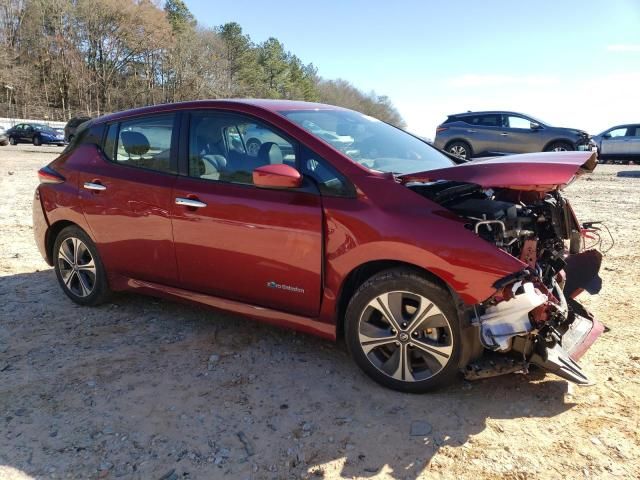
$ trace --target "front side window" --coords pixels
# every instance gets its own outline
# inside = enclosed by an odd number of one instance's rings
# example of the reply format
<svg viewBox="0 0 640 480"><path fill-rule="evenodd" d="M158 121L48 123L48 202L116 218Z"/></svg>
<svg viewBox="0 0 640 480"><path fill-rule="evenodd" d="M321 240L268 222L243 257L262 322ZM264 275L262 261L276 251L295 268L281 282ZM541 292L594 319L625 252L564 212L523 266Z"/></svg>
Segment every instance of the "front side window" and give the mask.
<svg viewBox="0 0 640 480"><path fill-rule="evenodd" d="M280 113L313 135L331 145L355 162L360 164L371 170L399 174L403 174L453 166L453 161L425 142L399 129L371 117L350 110L293 110Z"/></svg>
<svg viewBox="0 0 640 480"><path fill-rule="evenodd" d="M244 184L252 184L253 170L258 167L273 164L287 164L296 167L296 150L294 144L285 138L273 129L254 120L240 115L217 112L192 112L190 119L189 142L189 175L198 178Z"/></svg>
<svg viewBox="0 0 640 480"><path fill-rule="evenodd" d="M174 114L168 114L129 120L110 125L104 146L105 154L119 164L169 173L173 173L170 158L171 145L174 121Z"/></svg>
<svg viewBox="0 0 640 480"><path fill-rule="evenodd" d="M531 121L522 117L516 116L506 116L506 122L505 127L509 128L522 129L531 129Z"/></svg>
<svg viewBox="0 0 640 480"><path fill-rule="evenodd" d="M618 137L623 137L627 135L627 127L621 127L623 128L618 128L613 130L609 132L609 137L613 138Z"/></svg>

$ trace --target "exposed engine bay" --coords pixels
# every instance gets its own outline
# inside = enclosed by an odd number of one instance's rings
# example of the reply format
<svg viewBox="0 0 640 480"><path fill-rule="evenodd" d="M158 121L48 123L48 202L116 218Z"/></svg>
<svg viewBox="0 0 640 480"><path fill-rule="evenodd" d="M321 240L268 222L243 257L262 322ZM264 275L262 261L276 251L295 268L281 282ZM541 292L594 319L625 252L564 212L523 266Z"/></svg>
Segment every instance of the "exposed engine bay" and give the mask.
<svg viewBox="0 0 640 480"><path fill-rule="evenodd" d="M408 183L407 187L441 205L464 221L464 227L521 261L524 265L522 270L500 280L494 284L497 293L481 304L475 305L470 313L471 323L477 328L479 340L484 349L481 357L473 359L463 368L467 379L483 378L527 369L532 363L576 383L589 384L589 380L576 362L603 331L604 327L574 299L584 290L592 294L598 293L602 284L598 274L603 255L598 250L585 248L585 237L599 228L594 223L580 225L569 203L558 189L546 192L521 190L483 188L477 184L449 181Z"/></svg>

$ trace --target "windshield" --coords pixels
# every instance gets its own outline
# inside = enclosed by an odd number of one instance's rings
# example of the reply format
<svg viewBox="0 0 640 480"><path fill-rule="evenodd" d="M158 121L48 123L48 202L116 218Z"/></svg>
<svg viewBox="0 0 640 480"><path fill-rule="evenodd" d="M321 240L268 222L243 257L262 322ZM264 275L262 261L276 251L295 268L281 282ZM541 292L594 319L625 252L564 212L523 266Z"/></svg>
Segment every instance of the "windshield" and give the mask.
<svg viewBox="0 0 640 480"><path fill-rule="evenodd" d="M354 161L372 170L397 174L406 174L452 166L454 162L425 142L399 129L371 117L353 111L331 110L301 110L299 111L284 111L280 113L315 136L330 144Z"/></svg>

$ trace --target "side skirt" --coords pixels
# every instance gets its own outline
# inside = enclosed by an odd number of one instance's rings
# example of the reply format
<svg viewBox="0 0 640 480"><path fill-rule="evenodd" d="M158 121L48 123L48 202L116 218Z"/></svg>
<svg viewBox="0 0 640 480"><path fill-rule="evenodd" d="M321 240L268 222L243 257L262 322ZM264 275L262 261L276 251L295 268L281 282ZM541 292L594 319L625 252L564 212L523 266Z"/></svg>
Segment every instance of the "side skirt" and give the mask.
<svg viewBox="0 0 640 480"><path fill-rule="evenodd" d="M276 310L200 293L155 283L120 276L112 275L109 279L110 287L117 291L131 291L157 297L177 300L198 305L204 305L216 309L249 317L265 323L314 335L331 340L336 340L336 325L322 322L315 319L296 315Z"/></svg>

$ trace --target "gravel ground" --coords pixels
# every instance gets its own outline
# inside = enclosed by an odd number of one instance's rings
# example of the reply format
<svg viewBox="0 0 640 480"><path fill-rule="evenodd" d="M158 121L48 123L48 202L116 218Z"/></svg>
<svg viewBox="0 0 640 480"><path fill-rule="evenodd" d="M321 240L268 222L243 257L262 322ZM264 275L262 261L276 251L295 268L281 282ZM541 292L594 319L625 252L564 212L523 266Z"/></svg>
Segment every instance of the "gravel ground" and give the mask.
<svg viewBox="0 0 640 480"><path fill-rule="evenodd" d="M157 479L418 478L640 478L640 420L639 285L640 177L617 177L618 171L639 171L639 167L601 165L589 179L584 177L567 189L581 219L606 220L616 239L616 246L604 259L602 295L585 299L590 309L611 328L584 357L581 363L596 385L578 388L552 375L513 375L472 383L463 382L429 395L402 394L381 388L362 375L340 345L262 325L243 318L134 295L118 295L112 303L98 308L78 308L60 291L53 272L39 256L32 237L31 204L37 169L52 160L60 148L23 146L0 147L0 479L59 478L124 478Z"/></svg>

